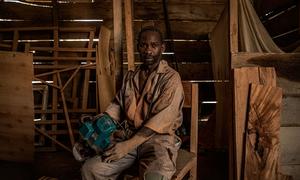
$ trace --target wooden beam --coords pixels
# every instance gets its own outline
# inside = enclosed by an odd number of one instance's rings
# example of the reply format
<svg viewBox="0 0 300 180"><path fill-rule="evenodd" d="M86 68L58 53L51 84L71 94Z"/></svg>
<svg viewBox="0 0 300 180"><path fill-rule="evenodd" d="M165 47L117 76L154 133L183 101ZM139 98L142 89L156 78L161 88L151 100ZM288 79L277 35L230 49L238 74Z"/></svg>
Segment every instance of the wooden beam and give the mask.
<svg viewBox="0 0 300 180"><path fill-rule="evenodd" d="M66 150L72 153L72 150L57 140L49 135L47 133L36 127L34 127L36 131L48 138L50 139L58 145L65 149Z"/></svg>
<svg viewBox="0 0 300 180"><path fill-rule="evenodd" d="M114 71L111 65L112 63L110 60L110 55L109 57L110 51L109 46L111 31L103 25L100 30L99 37L100 37L99 42L96 61L96 67L97 87L99 108L99 112L104 112L115 95L115 78L113 73Z"/></svg>
<svg viewBox="0 0 300 180"><path fill-rule="evenodd" d="M238 51L238 1L236 0L230 0L229 3L229 25L230 47L230 52L233 53L237 53Z"/></svg>
<svg viewBox="0 0 300 180"><path fill-rule="evenodd" d="M196 153L195 154L197 158L198 150L198 111L198 104L199 106L198 99L199 99L198 95L199 91L198 84L194 83L192 85L192 97L191 116L191 134L190 151L194 153ZM196 165L192 168L190 174L191 172L192 179L197 179L197 162Z"/></svg>
<svg viewBox="0 0 300 180"><path fill-rule="evenodd" d="M56 56L52 57L48 56L34 56L34 61L50 61L48 60L57 61L95 61L95 57L62 57Z"/></svg>
<svg viewBox="0 0 300 180"><path fill-rule="evenodd" d="M134 57L134 43L132 21L133 17L132 12L132 0L126 0L124 1L125 11L125 26L126 38L127 52L128 66L128 70L133 70L135 69L134 62L135 62Z"/></svg>
<svg viewBox="0 0 300 180"><path fill-rule="evenodd" d="M41 51L54 51L69 52L94 52L96 51L95 48L62 48L46 47L35 47L31 46L30 49L30 50Z"/></svg>
<svg viewBox="0 0 300 180"><path fill-rule="evenodd" d="M13 41L12 47L12 51L17 51L18 45L19 36L19 32L16 30L14 30Z"/></svg>
<svg viewBox="0 0 300 180"><path fill-rule="evenodd" d="M82 107L83 109L87 108L88 102L89 83L90 79L90 71L91 70L87 69L85 71L84 77L83 88L82 97L83 95L82 103ZM94 31L90 31L89 37L88 48L92 48L93 46L93 41L95 34L95 32ZM87 53L87 58L91 58L92 57L92 53L90 52ZM91 64L91 61L89 60L88 59L87 64Z"/></svg>
<svg viewBox="0 0 300 180"><path fill-rule="evenodd" d="M62 81L60 75L60 73L57 73L57 76L60 89L61 96L63 103L64 114L66 119L68 130L70 140L72 147L75 143L75 139L74 138L72 126L70 120L67 106L65 98L64 91L62 89L63 86ZM54 123L56 123L55 121Z"/></svg>
<svg viewBox="0 0 300 180"><path fill-rule="evenodd" d="M54 88L52 91L52 110L55 112L57 110L58 106L58 90ZM54 48L58 48L59 46L59 33L57 28L53 30L53 39L54 41L53 46ZM58 86L58 79L57 74L53 74L52 76L53 84L51 85ZM58 114L54 113L52 115L52 122L55 124L55 123L57 119L57 115ZM53 57L54 59L58 57L59 54L56 50L53 54ZM55 125L53 125L51 127L52 130L57 130L57 126ZM58 65L58 62L56 61L54 61L53 65ZM56 139L56 137L54 134L53 138ZM55 147L53 142L52 145L54 147Z"/></svg>
<svg viewBox="0 0 300 180"><path fill-rule="evenodd" d="M121 88L122 76L122 57L121 53L122 45L122 31L123 27L122 18L122 1L120 0L113 0L113 26L114 32L113 30L114 46L114 57L116 64L116 88L119 89Z"/></svg>

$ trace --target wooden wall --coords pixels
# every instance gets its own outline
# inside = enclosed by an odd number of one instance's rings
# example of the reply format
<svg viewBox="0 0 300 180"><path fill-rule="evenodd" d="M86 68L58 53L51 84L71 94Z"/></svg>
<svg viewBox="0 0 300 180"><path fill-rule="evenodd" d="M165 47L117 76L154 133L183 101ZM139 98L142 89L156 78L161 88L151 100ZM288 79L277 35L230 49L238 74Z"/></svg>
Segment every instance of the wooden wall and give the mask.
<svg viewBox="0 0 300 180"><path fill-rule="evenodd" d="M33 55L35 72L35 75L76 65L95 61L95 48L99 39L99 29L104 25L114 31L113 22L113 0L95 0L94 3L61 3L56 4L48 3L39 3L45 7L37 6L32 6L16 3L0 2L0 16L8 21L0 21L0 49L10 51L26 51L26 47L30 51L36 51ZM133 0L133 31L135 43L139 31L143 26L152 24L160 28L166 38L167 48L166 53L162 56L175 68L175 59L178 63L178 70L183 80L192 80L200 83L200 101L215 101L214 88L211 65L211 55L208 35L217 23L227 1L225 0L170 0L167 4L169 24L171 33L167 34L168 29L166 28L163 4L163 0ZM65 90L66 98L72 123L76 122L76 119L72 119L74 114L75 118L79 113L95 113L96 104L89 101L95 97L94 88L95 84L89 84L92 95L86 95L85 91L81 89L74 89L82 81L86 81L87 74L87 69L81 69L79 75L74 78L71 88L68 85ZM55 108L55 104L62 105L59 96L59 92L49 90L49 102L48 119L60 124L65 123L61 107ZM121 57L123 65L122 70L127 71L127 54L125 34L123 26L122 47L122 53ZM214 110L216 104L202 104L202 115L209 116ZM55 137L68 132L66 131L57 129L60 125L51 125L50 135ZM95 72L92 68L91 73L90 81L95 81ZM54 75L41 78L45 80L52 80L56 78ZM139 59L137 51L135 46L135 58L137 63L139 63ZM94 22L72 21L71 20L87 20L99 20ZM72 72L61 76L66 81ZM82 102L82 96L88 96L86 102ZM111 48L113 45L113 36L111 36ZM57 101L50 97L58 97ZM43 113L43 109L35 112ZM24 43L30 41L29 46ZM77 98L74 93L79 95ZM52 114L49 118L49 113Z"/></svg>
<svg viewBox="0 0 300 180"><path fill-rule="evenodd" d="M201 71L210 65L210 50L208 38L208 33L211 32L224 8L225 0L199 0L187 1L173 0L168 2L167 6L168 10L168 15L172 38L180 41L171 42L167 40L167 52L163 57L173 63L175 58L179 63L179 69L182 73L183 79L210 79L212 74L208 71ZM60 27L96 27L95 38L98 36L99 29L103 24L113 30L113 19L112 0L99 0L92 3L76 3L56 4L55 8L31 6L15 3L1 2L0 11L2 19L9 19L14 21L0 21L0 27L4 28L23 27L48 27L56 24ZM140 28L146 24L153 24L160 28L165 33L165 37L168 37L164 19L163 4L161 0L149 0L145 1L135 0L133 3L133 19L134 37L136 38ZM50 39L53 37L52 32L46 33L40 33L27 31L19 34L19 40L34 39ZM81 35L77 33L75 38L70 32L64 34L60 34L60 38L65 39L76 38L74 39L87 38L86 34L82 33ZM12 32L5 33L0 33L0 42L6 42L14 38ZM102 22L70 22L67 20L81 20L84 19L95 19L102 20ZM123 43L123 59L126 63L126 47ZM189 77L185 71L192 68L193 76ZM53 6L51 3L42 5ZM135 59L138 61L138 54ZM195 65L188 65L193 62ZM175 52L175 57L171 53ZM76 42L68 42L73 44ZM52 14L56 12L55 16Z"/></svg>

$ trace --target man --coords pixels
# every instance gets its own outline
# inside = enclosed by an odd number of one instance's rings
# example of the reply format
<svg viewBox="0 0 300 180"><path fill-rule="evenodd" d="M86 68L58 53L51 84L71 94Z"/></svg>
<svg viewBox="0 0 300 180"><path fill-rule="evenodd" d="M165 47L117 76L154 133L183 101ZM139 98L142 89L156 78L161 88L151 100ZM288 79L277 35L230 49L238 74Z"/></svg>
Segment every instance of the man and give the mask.
<svg viewBox="0 0 300 180"><path fill-rule="evenodd" d="M171 179L176 169L175 165L180 142L179 138L175 134L175 130L182 124L182 109L184 97L180 76L175 70L168 66L167 62L161 59L165 46L161 32L154 27L150 26L142 29L139 35L137 48L140 54L140 57L143 62L141 66L137 67L135 71L130 71L125 75L122 86L115 98L105 112L117 122L122 123L124 120L128 126L129 136L126 140L117 143L105 152L102 157L97 156L87 160L82 168L82 176L84 180L99 179L116 179L120 173L128 168L137 160L139 164L139 175L140 179L154 180L155 179Z"/></svg>

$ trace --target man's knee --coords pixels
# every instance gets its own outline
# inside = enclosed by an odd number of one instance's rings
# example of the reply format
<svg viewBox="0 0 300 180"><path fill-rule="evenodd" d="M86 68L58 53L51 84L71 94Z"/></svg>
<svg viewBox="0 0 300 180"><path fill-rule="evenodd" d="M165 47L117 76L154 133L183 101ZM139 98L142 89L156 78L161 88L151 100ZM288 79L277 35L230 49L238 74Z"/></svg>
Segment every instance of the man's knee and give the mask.
<svg viewBox="0 0 300 180"><path fill-rule="evenodd" d="M83 164L81 171L84 180L85 179L106 179L103 177L110 177L110 176L114 177L115 171L114 169L110 169L110 168L107 163L104 163L100 161L95 158L92 158L88 160ZM84 178L85 177L87 178Z"/></svg>
<svg viewBox="0 0 300 180"><path fill-rule="evenodd" d="M167 177L157 172L146 172L144 176L144 180L167 180Z"/></svg>

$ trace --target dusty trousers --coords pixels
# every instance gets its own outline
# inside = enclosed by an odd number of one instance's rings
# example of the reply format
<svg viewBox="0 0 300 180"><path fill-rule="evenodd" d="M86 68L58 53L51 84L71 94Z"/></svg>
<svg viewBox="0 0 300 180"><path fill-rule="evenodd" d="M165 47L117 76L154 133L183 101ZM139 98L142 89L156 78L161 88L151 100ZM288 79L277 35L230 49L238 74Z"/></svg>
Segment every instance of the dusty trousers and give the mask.
<svg viewBox="0 0 300 180"><path fill-rule="evenodd" d="M122 158L117 161L112 162L108 163L103 162L101 156L96 156L87 160L82 167L82 180L112 180L117 179L120 174L127 169L133 165L135 161L138 161L139 177L140 179L144 179L145 175L148 173L155 173L161 175L167 179L171 179L176 169L175 165L176 165L177 152L179 148L180 144L175 136L165 135L154 135L152 138L145 142Z"/></svg>

